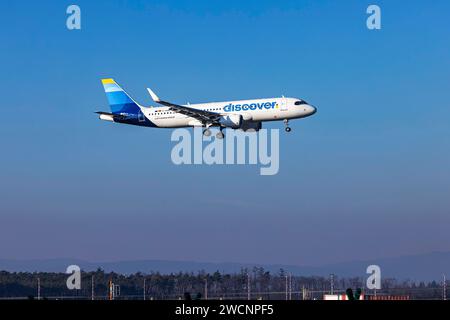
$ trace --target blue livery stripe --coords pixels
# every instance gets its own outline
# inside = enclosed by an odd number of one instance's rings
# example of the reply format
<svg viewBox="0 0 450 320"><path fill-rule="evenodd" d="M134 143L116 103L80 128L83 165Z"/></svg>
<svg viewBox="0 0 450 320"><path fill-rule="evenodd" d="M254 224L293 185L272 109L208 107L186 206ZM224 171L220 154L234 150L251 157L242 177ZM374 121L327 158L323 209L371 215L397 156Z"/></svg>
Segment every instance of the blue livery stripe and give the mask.
<svg viewBox="0 0 450 320"><path fill-rule="evenodd" d="M123 91L118 91L116 92L110 92L106 94L110 105L125 104L130 103L134 103L131 99L131 98L126 95Z"/></svg>

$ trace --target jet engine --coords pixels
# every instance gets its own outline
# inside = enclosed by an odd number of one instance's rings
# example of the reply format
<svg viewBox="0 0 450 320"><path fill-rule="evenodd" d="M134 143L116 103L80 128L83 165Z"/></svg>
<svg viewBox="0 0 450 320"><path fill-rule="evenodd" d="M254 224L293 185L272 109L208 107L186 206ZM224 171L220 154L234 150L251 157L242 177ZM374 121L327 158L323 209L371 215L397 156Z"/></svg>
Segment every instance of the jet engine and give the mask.
<svg viewBox="0 0 450 320"><path fill-rule="evenodd" d="M229 115L222 116L219 120L219 122L222 126L234 129L238 129L241 127L243 120L241 115L233 114Z"/></svg>
<svg viewBox="0 0 450 320"><path fill-rule="evenodd" d="M246 132L247 131L258 131L262 128L262 124L261 122L249 121L244 121L241 126L241 129Z"/></svg>

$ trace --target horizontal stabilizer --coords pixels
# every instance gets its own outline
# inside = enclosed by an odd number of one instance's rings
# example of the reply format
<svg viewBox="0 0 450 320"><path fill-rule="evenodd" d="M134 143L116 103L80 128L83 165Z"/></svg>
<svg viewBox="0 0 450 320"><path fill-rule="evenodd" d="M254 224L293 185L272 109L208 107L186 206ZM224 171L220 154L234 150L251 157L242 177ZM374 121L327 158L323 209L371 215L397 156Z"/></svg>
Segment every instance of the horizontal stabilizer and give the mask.
<svg viewBox="0 0 450 320"><path fill-rule="evenodd" d="M111 113L99 111L94 113L98 114L100 117L100 119L105 120L123 120L127 119L127 116L123 115L122 115Z"/></svg>

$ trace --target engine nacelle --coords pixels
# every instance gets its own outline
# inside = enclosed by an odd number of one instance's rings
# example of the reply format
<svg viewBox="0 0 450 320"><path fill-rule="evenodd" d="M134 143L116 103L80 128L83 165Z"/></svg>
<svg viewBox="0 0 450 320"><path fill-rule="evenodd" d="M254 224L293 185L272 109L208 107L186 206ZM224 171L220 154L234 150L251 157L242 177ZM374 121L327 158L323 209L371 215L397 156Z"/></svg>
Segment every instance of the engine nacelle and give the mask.
<svg viewBox="0 0 450 320"><path fill-rule="evenodd" d="M242 116L240 115L233 114L231 115L222 116L219 120L219 123L223 126L229 128L236 129L240 128L243 122Z"/></svg>
<svg viewBox="0 0 450 320"><path fill-rule="evenodd" d="M244 131L259 131L262 127L262 123L260 122L248 121L244 121L241 126L241 129Z"/></svg>

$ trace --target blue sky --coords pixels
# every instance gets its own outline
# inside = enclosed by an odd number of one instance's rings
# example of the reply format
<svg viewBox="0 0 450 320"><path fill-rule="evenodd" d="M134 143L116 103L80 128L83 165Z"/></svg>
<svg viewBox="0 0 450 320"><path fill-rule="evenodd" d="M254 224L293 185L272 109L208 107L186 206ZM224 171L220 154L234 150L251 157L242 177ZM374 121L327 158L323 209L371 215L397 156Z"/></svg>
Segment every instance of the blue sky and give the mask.
<svg viewBox="0 0 450 320"><path fill-rule="evenodd" d="M70 257L94 260L153 259L271 263L316 264L450 249L450 198L449 97L450 84L449 1L399 1L169 1L116 1L75 1L82 9L82 31L68 31L65 26L68 1L48 1L37 3L2 1L0 5L0 81L2 88L0 127L0 258L47 258ZM104 77L114 77L140 104L152 103L145 89L148 85L167 100L182 103L227 100L285 95L303 98L319 108L315 117L292 122L293 133L281 134L280 171L275 177L260 176L257 166L175 166L170 161L170 131L122 126L98 121L94 111L109 109L100 81ZM366 7L374 2L382 8L382 30L370 32L366 27ZM272 123L265 127L282 128L282 123Z"/></svg>

